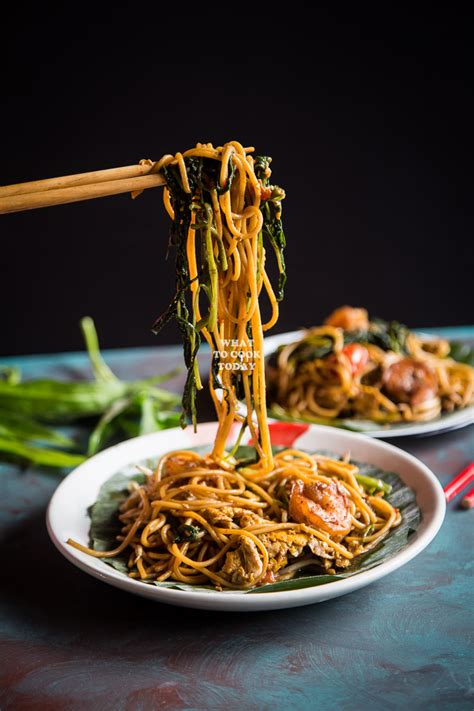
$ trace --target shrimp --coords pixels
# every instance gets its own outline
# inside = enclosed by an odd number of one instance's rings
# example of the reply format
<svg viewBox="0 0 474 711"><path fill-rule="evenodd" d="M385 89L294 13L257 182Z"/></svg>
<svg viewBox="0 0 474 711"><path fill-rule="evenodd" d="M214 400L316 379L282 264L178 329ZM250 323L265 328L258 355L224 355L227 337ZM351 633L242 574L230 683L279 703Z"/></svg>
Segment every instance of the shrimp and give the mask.
<svg viewBox="0 0 474 711"><path fill-rule="evenodd" d="M390 365L385 372L383 376L383 382L384 388L388 395L397 402L408 403L413 406L417 406L435 397L438 389L438 384L436 374L427 364L414 358L406 357Z"/></svg>
<svg viewBox="0 0 474 711"><path fill-rule="evenodd" d="M366 331L369 326L368 313L366 309L362 308L355 308L346 305L339 308L332 312L326 319L324 323L331 326L341 328L348 331L355 331L359 330Z"/></svg>
<svg viewBox="0 0 474 711"><path fill-rule="evenodd" d="M290 517L297 522L306 524L333 535L344 536L351 530L351 516L348 497L343 487L338 481L333 479L330 483L319 481L306 485L302 480L297 479L293 482L290 495L289 508Z"/></svg>

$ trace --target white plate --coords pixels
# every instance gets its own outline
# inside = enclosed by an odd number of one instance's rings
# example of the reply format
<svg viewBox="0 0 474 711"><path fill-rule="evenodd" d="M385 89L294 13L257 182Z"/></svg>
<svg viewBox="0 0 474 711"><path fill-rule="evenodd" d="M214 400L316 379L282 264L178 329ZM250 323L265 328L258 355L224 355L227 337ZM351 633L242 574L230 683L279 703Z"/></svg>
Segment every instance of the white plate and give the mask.
<svg viewBox="0 0 474 711"><path fill-rule="evenodd" d="M294 445L308 450L326 449L342 454L350 450L354 459L396 472L406 484L414 490L422 515L421 523L404 549L378 566L349 578L300 590L259 594L236 594L232 592L202 591L193 592L156 587L127 577L101 561L67 545L66 540L70 538L88 545L90 522L86 510L96 499L101 485L117 472L147 458L156 458L170 450L209 444L213 442L217 427L216 422L199 425L196 435L190 427L183 431L177 428L132 439L99 453L70 473L57 489L51 500L47 514L48 531L54 544L67 559L87 573L113 586L160 602L200 609L245 611L287 608L319 602L346 594L372 583L399 568L420 553L430 542L439 530L445 514L445 501L442 488L434 474L421 462L414 457L391 445L342 430L318 426L311 426L297 438Z"/></svg>
<svg viewBox="0 0 474 711"><path fill-rule="evenodd" d="M433 420L425 422L399 423L382 426L368 420L346 419L349 428L375 438L386 438L410 436L420 436L444 432L461 428L474 423L474 405L463 409L444 414ZM304 333L303 329L271 336L264 339L264 356L267 357L280 346L289 344L301 338ZM422 334L427 338L433 338L431 334Z"/></svg>

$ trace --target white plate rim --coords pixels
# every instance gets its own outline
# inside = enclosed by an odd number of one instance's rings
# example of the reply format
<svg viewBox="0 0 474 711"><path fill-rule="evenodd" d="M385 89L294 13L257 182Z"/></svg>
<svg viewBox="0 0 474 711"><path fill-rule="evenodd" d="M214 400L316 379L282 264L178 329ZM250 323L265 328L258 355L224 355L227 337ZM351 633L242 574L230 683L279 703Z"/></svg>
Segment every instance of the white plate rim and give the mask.
<svg viewBox="0 0 474 711"><path fill-rule="evenodd" d="M360 432L367 436L378 439L388 439L412 436L421 436L446 432L462 428L474 423L474 404L466 408L450 413L444 413L441 417L431 421L389 425L384 428L369 430ZM306 330L301 329L274 335L264 338L264 357L269 356L278 346L288 344L300 338ZM427 338L435 338L434 334L417 333Z"/></svg>
<svg viewBox="0 0 474 711"><path fill-rule="evenodd" d="M121 589L164 603L201 609L236 611L265 610L293 607L319 602L352 592L391 573L417 556L433 539L442 525L446 508L444 493L437 478L426 465L416 458L391 444L368 438L360 434L323 426L311 426L301 438L319 436L329 443L328 449L334 448L337 439L344 440L346 444L334 450L366 446L368 452L382 456L386 453L390 454L403 464L417 471L422 485L428 488L432 501L432 511L423 513L423 520L407 546L393 557L372 569L346 579L301 590L248 595L197 591L193 592L157 587L128 578L103 562L67 545L60 522L61 512L76 481L86 482L92 477L94 491L89 490L89 504L94 502L99 488L115 472L137 460L155 456L170 448L170 441L179 440L181 448L212 442L217 425L213 423L206 423L198 426L198 435L192 435L192 428L176 428L131 439L101 452L79 466L64 479L54 493L47 510L47 529L52 541L62 555L77 567L94 577ZM76 510L77 516L84 519L85 511ZM370 462L370 453L365 460ZM73 528L67 535L74 534ZM315 444L314 449L322 445Z"/></svg>

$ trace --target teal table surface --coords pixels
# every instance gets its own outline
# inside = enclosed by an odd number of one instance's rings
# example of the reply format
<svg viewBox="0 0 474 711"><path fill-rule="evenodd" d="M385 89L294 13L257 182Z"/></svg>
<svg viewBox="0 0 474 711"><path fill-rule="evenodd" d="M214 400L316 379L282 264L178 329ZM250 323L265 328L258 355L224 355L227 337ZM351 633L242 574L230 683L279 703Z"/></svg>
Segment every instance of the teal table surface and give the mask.
<svg viewBox="0 0 474 711"><path fill-rule="evenodd" d="M413 561L377 583L346 596L312 606L266 613L215 613L174 608L127 594L85 575L60 556L47 536L44 511L62 476L30 467L21 469L7 464L0 466L0 547L2 579L0 591L0 709L36 711L76 710L101 711L236 709L278 710L283 709L410 709L474 709L473 606L473 550L474 511L460 511L457 499L449 504L445 522L435 541ZM425 461L444 484L474 458L474 425L463 429L425 438L404 438L392 442ZM164 372L181 363L181 350L175 347L106 351L106 360L120 376L127 379ZM50 376L67 380L90 376L85 353L66 354L0 359L21 366L25 378ZM474 327L445 331L446 336L474 341ZM213 418L208 399L202 398L200 420ZM170 385L179 392L184 378L179 375Z"/></svg>

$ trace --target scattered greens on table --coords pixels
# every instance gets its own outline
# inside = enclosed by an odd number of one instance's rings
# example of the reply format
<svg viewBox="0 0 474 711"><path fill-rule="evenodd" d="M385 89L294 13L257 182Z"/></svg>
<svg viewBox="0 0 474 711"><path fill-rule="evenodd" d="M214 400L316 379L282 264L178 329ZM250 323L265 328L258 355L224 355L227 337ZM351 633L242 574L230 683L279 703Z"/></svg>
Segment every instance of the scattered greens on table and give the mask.
<svg viewBox="0 0 474 711"><path fill-rule="evenodd" d="M81 319L81 327L95 380L91 381L64 382L48 379L34 380L22 382L19 369L0 365L0 459L28 461L36 465L61 468L76 466L112 440L123 439L179 425L179 412L180 396L156 386L174 375L176 371L165 375L129 382L118 379L102 358L94 323L90 317ZM44 424L53 423L64 425L86 418L95 418L88 440L86 454L78 452L78 447L72 439Z"/></svg>

